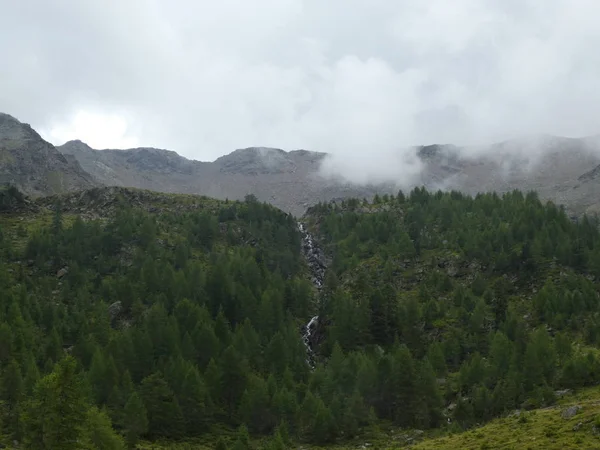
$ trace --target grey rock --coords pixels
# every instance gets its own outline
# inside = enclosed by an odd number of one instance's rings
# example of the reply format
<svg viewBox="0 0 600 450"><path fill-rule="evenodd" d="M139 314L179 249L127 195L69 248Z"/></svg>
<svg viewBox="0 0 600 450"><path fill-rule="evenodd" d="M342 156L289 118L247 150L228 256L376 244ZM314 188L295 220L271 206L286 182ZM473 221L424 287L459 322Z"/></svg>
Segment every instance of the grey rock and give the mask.
<svg viewBox="0 0 600 450"><path fill-rule="evenodd" d="M69 269L66 265L65 267L62 268L57 272L56 277L60 279L62 278L68 273Z"/></svg>
<svg viewBox="0 0 600 450"><path fill-rule="evenodd" d="M122 307L122 303L121 301L117 301L113 303L108 307L108 312L111 320L115 320L121 313L123 308Z"/></svg>
<svg viewBox="0 0 600 450"><path fill-rule="evenodd" d="M564 410L563 411L561 415L563 419L569 419L575 416L582 408L578 405L574 405L569 407Z"/></svg>
<svg viewBox="0 0 600 450"><path fill-rule="evenodd" d="M565 389L563 390L557 390L554 392L556 397L558 397L559 398L569 394L572 392L571 389Z"/></svg>

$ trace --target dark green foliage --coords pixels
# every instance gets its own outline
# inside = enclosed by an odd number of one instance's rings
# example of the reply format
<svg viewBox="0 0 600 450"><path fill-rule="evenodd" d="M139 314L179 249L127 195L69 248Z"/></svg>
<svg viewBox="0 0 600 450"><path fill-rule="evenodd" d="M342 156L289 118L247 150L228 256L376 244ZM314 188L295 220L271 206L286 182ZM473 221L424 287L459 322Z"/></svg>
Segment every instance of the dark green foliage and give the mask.
<svg viewBox="0 0 600 450"><path fill-rule="evenodd" d="M25 198L23 194L13 185L7 185L0 188L0 211L9 211L20 206L24 204Z"/></svg>
<svg viewBox="0 0 600 450"><path fill-rule="evenodd" d="M155 373L142 380L140 387L141 396L147 413L149 434L154 437L165 437L176 438L181 437L184 433L184 418L180 407L174 394L169 386L160 373Z"/></svg>
<svg viewBox="0 0 600 450"><path fill-rule="evenodd" d="M533 407L553 403L555 388L587 386L597 382L600 361L594 348L600 343L600 300L596 278L600 273L600 236L592 219L571 223L559 208L518 192L468 197L458 193L432 193L417 188L410 193L378 197L372 205L352 198L340 206L318 205L311 209L309 223L333 260L320 295L312 289L300 251L300 236L293 218L249 196L242 202L213 203L207 207L150 213L121 204L107 220L85 220L71 215L58 202L44 224L21 232L0 218L0 407L0 436L21 441L32 448L123 448L116 429L132 447L141 439L186 439L212 432L213 426L238 430L234 438L215 444L221 448L250 449L250 435L268 435L267 448L290 448L296 440L322 445L351 437L380 420L422 429L445 426L444 407L454 402L452 422L467 427L520 407ZM315 371L309 369L299 329L316 313L324 326Z"/></svg>
<svg viewBox="0 0 600 450"><path fill-rule="evenodd" d="M148 421L146 409L143 402L137 392L133 392L124 407L124 426L126 439L128 446L133 447L135 446L141 436L145 435L148 431Z"/></svg>
<svg viewBox="0 0 600 450"><path fill-rule="evenodd" d="M442 396L458 405L453 413L457 422L465 427L518 407L552 404L554 388L587 385L600 362L594 351L582 352L573 347L573 341L595 346L599 341L600 296L598 286L593 280L597 275L600 250L597 222L587 217L572 223L561 209L550 203L542 204L534 193L482 194L473 198L457 193L431 193L417 187L406 197L400 192L396 198L377 198L366 213L348 205L318 204L309 212L332 256L338 281L327 295L332 324L328 331L329 349L338 341L348 356L376 345L385 350L383 357L373 357L375 368L364 367L357 377L360 392L381 418L387 418L405 426L428 427L441 425ZM370 318L367 333L357 319ZM377 386L378 393L369 388L370 382ZM391 345L397 338L402 345ZM450 376L456 383L445 380Z"/></svg>

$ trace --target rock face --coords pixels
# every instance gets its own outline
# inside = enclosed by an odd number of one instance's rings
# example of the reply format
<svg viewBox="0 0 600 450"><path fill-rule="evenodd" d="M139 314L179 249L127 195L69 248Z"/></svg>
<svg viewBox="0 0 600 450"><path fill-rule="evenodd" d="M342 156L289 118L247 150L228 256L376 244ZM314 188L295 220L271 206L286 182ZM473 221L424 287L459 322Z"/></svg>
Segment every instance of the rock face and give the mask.
<svg viewBox="0 0 600 450"><path fill-rule="evenodd" d="M581 409L582 408L578 405L574 405L569 407L563 411L561 415L563 419L569 419L575 416Z"/></svg>
<svg viewBox="0 0 600 450"><path fill-rule="evenodd" d="M311 280L314 286L320 290L323 285L325 277L325 271L327 266L325 254L320 247L315 244L314 238L311 233L307 232L303 223L299 223L299 229L302 235L302 251L311 272Z"/></svg>
<svg viewBox="0 0 600 450"><path fill-rule="evenodd" d="M60 152L52 145L44 140L27 124L22 123L13 117L6 114L0 113L0 184L11 184L15 186L21 191L31 196L38 196L65 192L93 187L98 185L97 181L89 174L83 170L75 158L68 158Z"/></svg>
<svg viewBox="0 0 600 450"><path fill-rule="evenodd" d="M255 147L237 150L212 162L201 162L184 158L172 151L146 148L122 150L94 150L81 141L71 141L57 148L64 154L76 159L84 169L105 185L140 188L164 192L200 194L221 199L242 199L248 194L254 194L259 200L270 203L295 216L301 216L308 206L323 201L354 196L370 198L382 189L341 183L319 175L319 166L327 154L300 150L287 152L275 148Z"/></svg>
<svg viewBox="0 0 600 450"><path fill-rule="evenodd" d="M117 301L113 303L108 307L108 312L111 322L113 322L119 317L123 310L122 303L121 301Z"/></svg>
<svg viewBox="0 0 600 450"><path fill-rule="evenodd" d="M327 154L302 150L286 152L275 148L254 147L237 150L212 162L191 161L167 150L149 149L112 150L94 150L79 141L71 141L58 149L65 154L77 159L83 168L104 184L142 188L167 192L198 193L218 198L242 199L246 194L253 193L259 200L268 202L299 217L308 207L322 201L329 201L351 197L370 198L376 194L397 193L396 184L359 185L323 176L319 170ZM600 137L573 139L550 136L537 137L508 141L481 148L463 148L451 145L431 145L414 148L421 165L420 175L411 185L422 185L431 190L453 189L474 195L480 192L496 191L500 193L518 189L525 191L536 190L542 199L565 205L575 214L586 212L600 212L600 175Z"/></svg>

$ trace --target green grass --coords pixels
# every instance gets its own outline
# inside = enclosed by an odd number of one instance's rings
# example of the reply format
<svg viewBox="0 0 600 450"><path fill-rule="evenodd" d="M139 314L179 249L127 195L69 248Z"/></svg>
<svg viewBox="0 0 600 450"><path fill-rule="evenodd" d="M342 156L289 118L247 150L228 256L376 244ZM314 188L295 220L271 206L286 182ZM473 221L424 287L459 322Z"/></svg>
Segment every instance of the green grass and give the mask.
<svg viewBox="0 0 600 450"><path fill-rule="evenodd" d="M4 214L0 219L0 226L6 238L10 239L13 248L19 252L23 250L29 237L38 230L48 227L52 223L53 215L52 211L44 210L34 214ZM62 218L63 227L70 227L78 215L72 214L65 214Z"/></svg>
<svg viewBox="0 0 600 450"><path fill-rule="evenodd" d="M426 440L412 448L421 450L436 449L442 450L447 449L483 450L488 449L600 449L600 388L594 387L566 397L555 406L526 412L495 420L484 426L461 433L434 439ZM563 419L561 415L563 410L572 405L577 405L582 408L573 418Z"/></svg>

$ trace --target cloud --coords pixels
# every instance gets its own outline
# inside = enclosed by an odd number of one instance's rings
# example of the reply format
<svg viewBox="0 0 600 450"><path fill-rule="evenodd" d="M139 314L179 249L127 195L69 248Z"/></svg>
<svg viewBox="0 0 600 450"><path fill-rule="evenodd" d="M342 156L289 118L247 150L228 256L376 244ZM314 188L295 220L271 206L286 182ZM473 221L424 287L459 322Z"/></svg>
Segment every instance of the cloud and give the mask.
<svg viewBox="0 0 600 450"><path fill-rule="evenodd" d="M78 136L107 146L136 144L174 149L185 156L208 161L235 149L250 146L272 146L291 150L299 147L333 154L327 169L357 180L385 177L411 176L416 166L406 162L404 149L411 145L437 143L481 144L527 134L547 133L568 136L581 136L599 133L600 99L600 29L597 25L600 3L594 0L381 0L258 0L251 2L240 0L130 0L82 1L72 0L0 0L3 22L0 32L0 108L41 130L54 144Z"/></svg>

